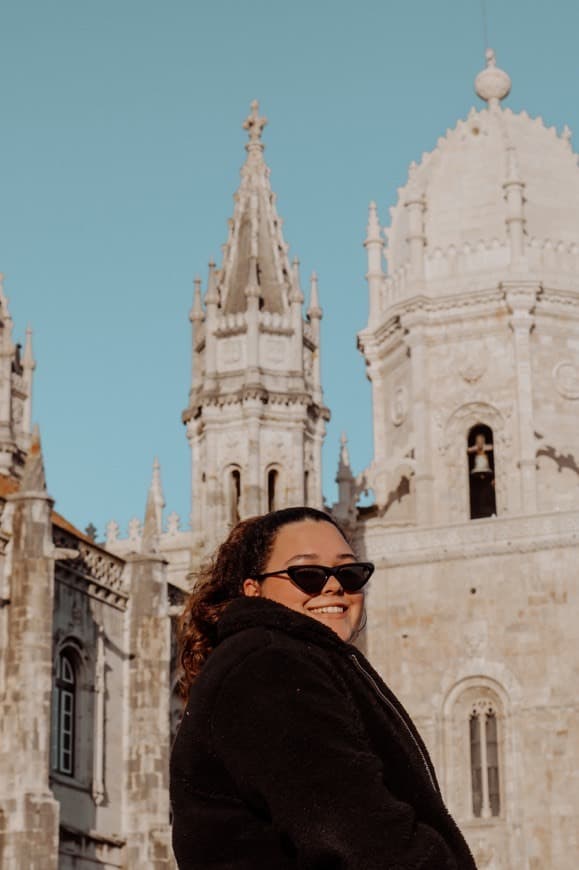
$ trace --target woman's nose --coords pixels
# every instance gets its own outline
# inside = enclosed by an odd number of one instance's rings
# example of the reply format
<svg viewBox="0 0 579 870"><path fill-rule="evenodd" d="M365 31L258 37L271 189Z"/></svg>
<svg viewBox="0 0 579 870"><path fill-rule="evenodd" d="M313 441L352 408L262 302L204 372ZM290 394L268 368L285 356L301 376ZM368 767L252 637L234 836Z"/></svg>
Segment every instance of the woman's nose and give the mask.
<svg viewBox="0 0 579 870"><path fill-rule="evenodd" d="M343 593L343 588L336 577L334 575L330 575L324 586L322 590L322 594L330 594Z"/></svg>

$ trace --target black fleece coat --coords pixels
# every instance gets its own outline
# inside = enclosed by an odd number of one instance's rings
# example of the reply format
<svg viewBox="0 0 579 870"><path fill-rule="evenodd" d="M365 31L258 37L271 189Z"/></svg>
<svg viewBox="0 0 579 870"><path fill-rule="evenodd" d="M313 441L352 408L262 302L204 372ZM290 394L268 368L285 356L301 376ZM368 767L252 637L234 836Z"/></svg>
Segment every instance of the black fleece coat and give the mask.
<svg viewBox="0 0 579 870"><path fill-rule="evenodd" d="M246 597L231 602L218 624L220 640L193 686L171 755L171 797L173 816L173 846L180 870L435 870L477 870L470 851L444 805L428 753L408 714L361 653L320 622L266 599Z"/></svg>

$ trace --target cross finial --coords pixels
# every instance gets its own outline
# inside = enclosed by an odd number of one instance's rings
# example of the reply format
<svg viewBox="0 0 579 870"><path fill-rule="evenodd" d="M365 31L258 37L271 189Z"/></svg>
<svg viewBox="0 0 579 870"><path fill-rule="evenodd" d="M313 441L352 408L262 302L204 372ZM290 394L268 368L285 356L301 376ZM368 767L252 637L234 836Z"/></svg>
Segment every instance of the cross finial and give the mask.
<svg viewBox="0 0 579 870"><path fill-rule="evenodd" d="M259 116L259 102L255 99L251 104L251 113L246 119L243 124L243 129L248 131L250 143L260 143L263 129L267 123L267 118Z"/></svg>

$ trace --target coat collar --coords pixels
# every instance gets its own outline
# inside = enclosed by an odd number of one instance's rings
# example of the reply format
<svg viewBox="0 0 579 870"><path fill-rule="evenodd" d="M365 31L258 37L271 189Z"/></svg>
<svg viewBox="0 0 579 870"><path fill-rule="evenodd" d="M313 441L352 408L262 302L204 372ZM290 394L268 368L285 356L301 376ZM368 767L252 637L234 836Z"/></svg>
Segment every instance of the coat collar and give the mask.
<svg viewBox="0 0 579 870"><path fill-rule="evenodd" d="M313 618L297 612L277 602L261 597L244 596L235 599L228 605L218 623L218 636L219 642L232 635L247 629L259 627L279 630L327 648L334 648L346 653L350 652L354 649L351 644L342 641L334 631Z"/></svg>

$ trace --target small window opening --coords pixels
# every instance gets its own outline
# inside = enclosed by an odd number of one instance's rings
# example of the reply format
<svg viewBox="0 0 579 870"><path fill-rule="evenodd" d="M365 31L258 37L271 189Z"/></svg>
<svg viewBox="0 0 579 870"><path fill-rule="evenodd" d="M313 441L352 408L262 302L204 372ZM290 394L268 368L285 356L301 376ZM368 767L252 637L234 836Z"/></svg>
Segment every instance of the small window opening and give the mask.
<svg viewBox="0 0 579 870"><path fill-rule="evenodd" d="M473 815L478 818L489 818L499 816L500 812L499 766L498 753L497 719L494 711L491 706L481 709L477 706L471 711L470 722L470 748L472 805Z"/></svg>
<svg viewBox="0 0 579 870"><path fill-rule="evenodd" d="M268 503L268 511L273 511L278 509L278 498L279 474L276 469L269 469L267 477Z"/></svg>
<svg viewBox="0 0 579 870"><path fill-rule="evenodd" d="M492 430L487 425L479 424L471 428L468 435L467 450L469 473L470 516L471 520L496 515L495 474L493 436Z"/></svg>
<svg viewBox="0 0 579 870"><path fill-rule="evenodd" d="M309 497L309 472L307 469L304 473L304 504L308 506L310 502Z"/></svg>
<svg viewBox="0 0 579 870"><path fill-rule="evenodd" d="M52 724L52 766L55 771L72 777L74 773L74 763L76 700L77 689L75 669L70 654L65 651L58 656L55 683L53 693Z"/></svg>
<svg viewBox="0 0 579 870"><path fill-rule="evenodd" d="M240 519L241 483L241 472L237 469L233 469L230 474L229 481L229 518L232 525L237 523Z"/></svg>

